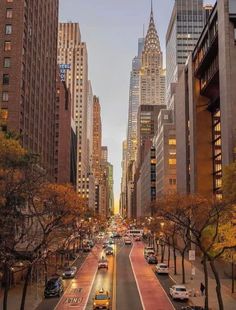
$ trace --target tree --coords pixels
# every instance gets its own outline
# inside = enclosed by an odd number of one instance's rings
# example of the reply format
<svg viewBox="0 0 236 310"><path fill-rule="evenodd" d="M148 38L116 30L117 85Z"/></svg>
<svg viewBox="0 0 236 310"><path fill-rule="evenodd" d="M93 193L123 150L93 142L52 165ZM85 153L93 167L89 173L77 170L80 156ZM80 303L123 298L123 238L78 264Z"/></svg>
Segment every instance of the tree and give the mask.
<svg viewBox="0 0 236 310"><path fill-rule="evenodd" d="M223 187L222 185L224 200L231 204L235 204L236 202L236 163L234 162L229 165L224 167L223 172Z"/></svg>
<svg viewBox="0 0 236 310"><path fill-rule="evenodd" d="M9 287L9 279L11 267L19 260L25 262L27 270L25 280L22 296L21 306L21 310L24 309L25 300L29 278L33 267L37 263L42 262L46 265L47 257L59 249L65 241L73 235L78 220L86 211L86 206L85 201L81 199L71 186L46 183L46 174L44 170L40 168L38 156L27 152L20 146L19 142L8 135L0 134L0 256L4 269L5 286L4 290L3 309L7 310L7 299Z"/></svg>
<svg viewBox="0 0 236 310"><path fill-rule="evenodd" d="M207 199L198 195L191 195L187 196L175 194L163 197L157 201L156 210L157 214L185 229L189 230L189 234L186 234L190 241L196 245L202 253L204 262L208 261L213 272L216 283L216 291L220 310L223 310L223 302L221 292L221 285L219 275L214 261L223 254L225 250L235 248L236 244L235 239L231 241L223 237L221 228L227 223L232 216L232 210L229 205L221 201L214 199ZM208 309L208 288L206 282L206 291L205 308ZM223 241L221 243L221 248L216 251L216 245L220 237ZM211 229L211 234L207 233ZM206 272L205 267L204 270Z"/></svg>

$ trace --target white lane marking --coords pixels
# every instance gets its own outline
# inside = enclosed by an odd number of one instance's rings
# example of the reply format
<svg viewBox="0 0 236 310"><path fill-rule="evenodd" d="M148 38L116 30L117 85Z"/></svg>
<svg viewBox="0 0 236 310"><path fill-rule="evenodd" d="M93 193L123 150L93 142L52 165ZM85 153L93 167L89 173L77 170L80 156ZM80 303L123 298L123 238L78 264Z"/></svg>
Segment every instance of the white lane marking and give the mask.
<svg viewBox="0 0 236 310"><path fill-rule="evenodd" d="M83 310L85 310L87 306L88 300L91 293L92 288L96 277L97 271L97 269L96 269L94 274L92 282L90 287L89 292L87 296L85 304Z"/></svg>
<svg viewBox="0 0 236 310"><path fill-rule="evenodd" d="M72 281L71 281L67 288L63 293L63 294L60 298L54 309L55 310L56 310L62 300L62 299L67 292L71 287L72 285ZM77 272L76 274L76 276L78 272L79 274L79 271L81 271L87 260L90 254L92 254L92 252L90 252L89 255L88 254L84 261L80 267ZM94 281L96 275L96 271L95 274L93 281ZM87 303L86 301L86 305L87 307ZM89 298L90 293L88 296ZM96 249L96 246L95 247Z"/></svg>
<svg viewBox="0 0 236 310"><path fill-rule="evenodd" d="M129 255L129 259L131 264L131 266L133 273L135 279L139 294L141 302L143 309L144 310L146 309L144 303L141 293L139 285L134 269L131 257L132 252L134 248L134 245L132 245L132 248Z"/></svg>
<svg viewBox="0 0 236 310"><path fill-rule="evenodd" d="M115 243L114 255L115 253L114 257L113 268L113 285L112 300L112 309L115 310L116 310L116 262L117 250L117 246Z"/></svg>

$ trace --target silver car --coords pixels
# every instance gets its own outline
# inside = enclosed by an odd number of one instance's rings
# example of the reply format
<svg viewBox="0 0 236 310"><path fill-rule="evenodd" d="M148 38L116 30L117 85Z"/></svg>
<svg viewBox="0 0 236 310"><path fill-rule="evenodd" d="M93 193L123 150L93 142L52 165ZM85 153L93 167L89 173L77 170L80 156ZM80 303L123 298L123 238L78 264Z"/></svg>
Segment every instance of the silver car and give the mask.
<svg viewBox="0 0 236 310"><path fill-rule="evenodd" d="M75 275L77 271L77 267L73 266L71 267L67 267L64 271L62 275L63 279L67 279L74 278Z"/></svg>

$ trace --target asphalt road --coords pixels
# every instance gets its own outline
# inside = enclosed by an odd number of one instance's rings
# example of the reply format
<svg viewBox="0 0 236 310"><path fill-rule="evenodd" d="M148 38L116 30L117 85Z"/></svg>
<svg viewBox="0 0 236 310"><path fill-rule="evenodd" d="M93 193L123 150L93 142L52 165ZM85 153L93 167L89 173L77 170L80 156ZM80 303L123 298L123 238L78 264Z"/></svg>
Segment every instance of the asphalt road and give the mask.
<svg viewBox="0 0 236 310"><path fill-rule="evenodd" d="M133 273L129 258L129 256L132 246L124 245L121 243L117 249L117 260L116 262L117 270L116 293L116 310L142 310L143 308L140 299L139 294Z"/></svg>
<svg viewBox="0 0 236 310"><path fill-rule="evenodd" d="M52 298L43 299L43 300L36 309L37 310L50 310L54 309L57 304L58 303L60 298L56 297L52 297ZM89 253L82 253L78 259L71 265L76 266L77 266L78 269L81 266L85 259L88 254ZM64 286L64 292L70 283L71 279L65 279L67 280L63 280Z"/></svg>
<svg viewBox="0 0 236 310"><path fill-rule="evenodd" d="M181 307L188 305L188 303L187 301L175 300L172 299L169 293L169 288L173 285L175 284L173 280L167 275L162 274L158 275L156 273L156 276L160 282L163 288L169 297L173 305L176 310L181 310ZM154 266L153 269L154 271Z"/></svg>
<svg viewBox="0 0 236 310"><path fill-rule="evenodd" d="M92 287L86 308L86 310L92 310L93 308L93 299L95 295L96 291L97 291L102 288L106 291L108 291L111 298L111 303L112 305L112 300L113 282L114 262L115 257L112 256L114 255L110 255L106 257L108 260L108 270L103 268L98 270ZM100 255L105 257L105 254ZM115 248L116 246L117 245L112 246Z"/></svg>

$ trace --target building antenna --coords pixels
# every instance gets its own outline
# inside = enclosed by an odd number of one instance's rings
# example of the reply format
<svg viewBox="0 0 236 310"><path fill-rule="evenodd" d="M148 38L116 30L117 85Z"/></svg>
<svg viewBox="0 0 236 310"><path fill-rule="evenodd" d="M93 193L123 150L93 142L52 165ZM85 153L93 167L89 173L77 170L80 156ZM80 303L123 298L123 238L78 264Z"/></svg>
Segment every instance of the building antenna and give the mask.
<svg viewBox="0 0 236 310"><path fill-rule="evenodd" d="M145 24L143 24L143 39L145 35Z"/></svg>

